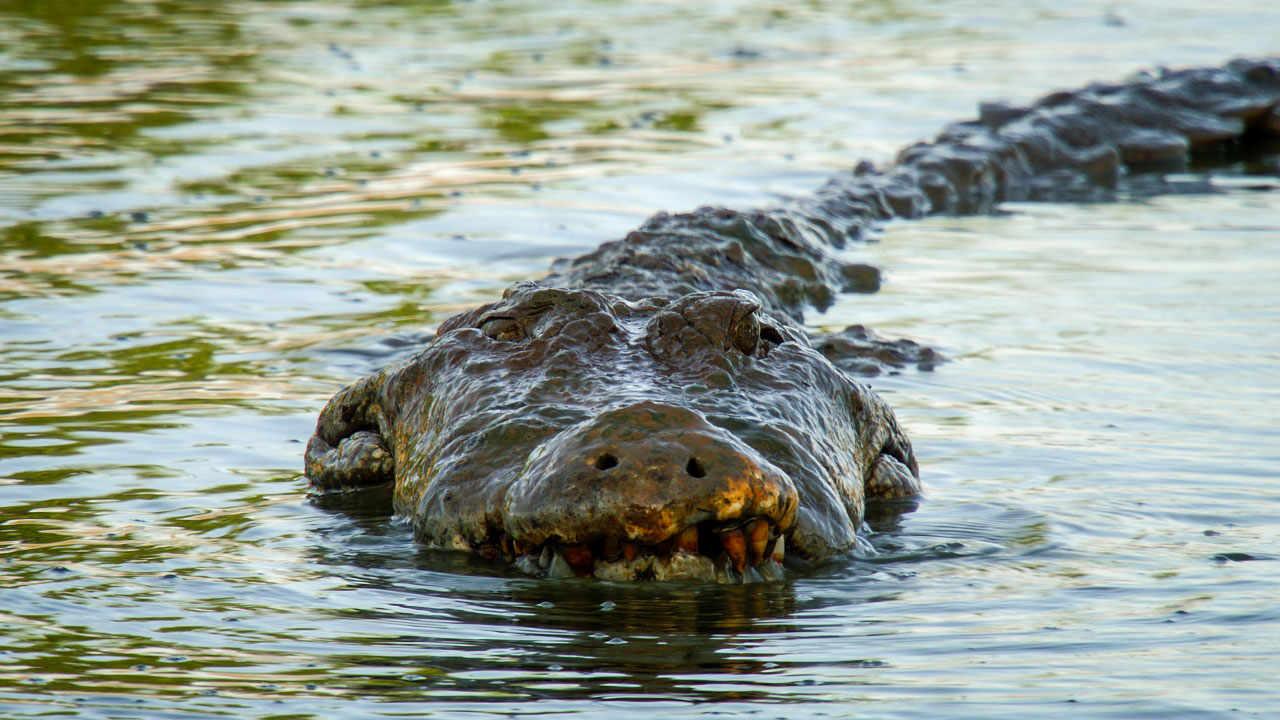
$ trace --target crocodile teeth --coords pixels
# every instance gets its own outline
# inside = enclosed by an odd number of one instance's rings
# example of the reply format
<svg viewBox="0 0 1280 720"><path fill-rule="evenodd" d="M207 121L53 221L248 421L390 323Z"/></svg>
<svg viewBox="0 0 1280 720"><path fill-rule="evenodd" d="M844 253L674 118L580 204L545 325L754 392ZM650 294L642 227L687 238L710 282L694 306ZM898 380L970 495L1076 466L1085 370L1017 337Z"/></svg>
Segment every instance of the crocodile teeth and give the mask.
<svg viewBox="0 0 1280 720"><path fill-rule="evenodd" d="M617 581L657 580L710 581L733 584L781 580L786 576L782 567L786 543L768 519L756 517L731 528L710 522L690 525L656 543L643 544L621 537L609 537L571 544L554 541L535 546L504 534L494 537L481 551L489 549L508 558L520 570L529 574L557 578L588 577Z"/></svg>
<svg viewBox="0 0 1280 720"><path fill-rule="evenodd" d="M622 551L628 562L633 561L639 553L640 547L638 543L631 542L622 543Z"/></svg>
<svg viewBox="0 0 1280 720"><path fill-rule="evenodd" d="M698 554L699 547L698 538L698 529L696 525L690 525L676 535L674 548L692 554Z"/></svg>
<svg viewBox="0 0 1280 720"><path fill-rule="evenodd" d="M587 544L564 546L561 551L566 562L578 577L588 577L593 574L594 560L591 550Z"/></svg>
<svg viewBox="0 0 1280 720"><path fill-rule="evenodd" d="M762 519L757 519L748 523L744 528L748 564L753 567L760 564L767 555L767 546L770 538L768 523Z"/></svg>
<svg viewBox="0 0 1280 720"><path fill-rule="evenodd" d="M736 529L720 533L720 539L726 553L729 557L738 573L742 573L746 566L746 549L744 537L741 531Z"/></svg>
<svg viewBox="0 0 1280 720"><path fill-rule="evenodd" d="M546 576L552 578L570 578L576 575L575 571L569 564L562 552L554 552L546 569Z"/></svg>

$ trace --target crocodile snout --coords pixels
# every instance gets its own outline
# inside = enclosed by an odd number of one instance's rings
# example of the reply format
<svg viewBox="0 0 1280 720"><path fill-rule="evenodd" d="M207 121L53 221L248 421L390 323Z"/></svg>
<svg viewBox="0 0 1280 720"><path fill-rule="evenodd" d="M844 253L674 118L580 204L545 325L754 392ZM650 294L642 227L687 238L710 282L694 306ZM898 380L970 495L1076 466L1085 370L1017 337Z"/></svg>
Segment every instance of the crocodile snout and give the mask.
<svg viewBox="0 0 1280 720"><path fill-rule="evenodd" d="M558 563L576 574L619 579L662 579L737 580L776 576L783 551L783 535L794 525L799 496L789 477L745 443L688 408L646 401L607 411L546 441L532 456L505 496L503 519L505 531L512 541L514 554L549 571Z"/></svg>

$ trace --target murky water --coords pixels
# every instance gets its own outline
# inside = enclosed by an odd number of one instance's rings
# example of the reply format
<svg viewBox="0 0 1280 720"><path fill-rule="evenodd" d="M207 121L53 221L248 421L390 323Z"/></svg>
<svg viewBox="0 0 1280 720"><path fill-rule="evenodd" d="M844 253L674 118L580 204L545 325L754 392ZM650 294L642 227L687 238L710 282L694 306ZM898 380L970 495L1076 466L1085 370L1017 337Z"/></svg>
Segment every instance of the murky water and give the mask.
<svg viewBox="0 0 1280 720"><path fill-rule="evenodd" d="M873 717L1204 717L1280 714L1274 664L1280 641L1280 492L1280 338L1280 169L1274 156L1213 181L1213 190L1098 205L1017 205L1004 216L895 223L855 254L887 271L881 294L850 297L813 322L834 328L853 321L937 345L956 360L932 372L876 378L916 441L929 493L917 510L877 527L875 556L848 559L778 586L636 587L520 578L474 561L416 549L408 531L369 508L323 508L307 502L299 475L301 449L322 403L342 384L397 357L451 312L494 298L504 285L621 234L657 209L763 204L806 191L861 157L879 160L993 97L1020 99L1157 64L1217 64L1236 54L1278 53L1276 10L1264 2L621 3L617 2L165 2L161 0L5 0L0 7L0 715L7 717L326 717L527 715ZM1168 177L1166 190L1206 189L1204 176Z"/></svg>

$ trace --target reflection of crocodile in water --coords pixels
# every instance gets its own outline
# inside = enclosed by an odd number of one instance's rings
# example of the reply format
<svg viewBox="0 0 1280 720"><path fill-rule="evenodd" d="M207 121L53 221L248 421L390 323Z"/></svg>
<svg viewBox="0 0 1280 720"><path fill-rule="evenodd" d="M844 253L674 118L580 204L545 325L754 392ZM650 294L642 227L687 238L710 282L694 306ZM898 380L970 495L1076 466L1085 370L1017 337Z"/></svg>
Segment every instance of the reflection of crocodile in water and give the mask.
<svg viewBox="0 0 1280 720"><path fill-rule="evenodd" d="M928 370L939 357L910 341L886 342L859 327L811 340L800 325L805 306L828 307L837 293L874 291L880 282L875 268L841 262L832 254L884 218L987 211L1003 200L1090 198L1114 188L1128 168L1174 168L1196 155L1223 161L1280 132L1280 59L1230 62L1225 68L1142 74L1125 83L1050 94L1028 108L985 103L977 120L949 125L934 142L909 146L886 170L864 165L832 179L812 195L775 209L748 211L706 208L687 214L658 214L625 238L553 268L553 275L509 288L501 301L449 318L420 354L348 386L328 402L306 451L306 472L314 491L325 494L394 481L394 510L412 521L417 539L431 546L466 549L509 560L528 573L620 579L752 580L780 577L783 555L819 561L854 545L867 500L918 493L918 467L908 440L884 401L850 376L913 364Z"/></svg>

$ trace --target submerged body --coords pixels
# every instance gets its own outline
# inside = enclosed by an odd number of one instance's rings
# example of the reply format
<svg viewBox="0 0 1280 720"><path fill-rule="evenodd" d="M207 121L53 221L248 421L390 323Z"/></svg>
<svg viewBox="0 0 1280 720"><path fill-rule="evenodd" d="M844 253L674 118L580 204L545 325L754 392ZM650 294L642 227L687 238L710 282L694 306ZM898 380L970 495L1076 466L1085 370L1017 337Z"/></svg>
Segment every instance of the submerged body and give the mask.
<svg viewBox="0 0 1280 720"><path fill-rule="evenodd" d="M1236 61L1224 68L1169 73L1048 96L1028 109L986 104L978 121L949 126L934 143L910 147L883 172L865 165L784 208L744 212L707 208L685 215L659 214L621 241L607 243L542 280L510 287L502 301L448 319L422 353L346 387L325 408L307 450L306 472L317 493L394 482L395 511L412 520L416 536L426 544L505 557L528 572L625 580L674 579L735 581L776 578L784 556L821 560L854 545L868 499L918 493L918 468L908 440L884 401L850 375L910 364L930 368L938 356L907 341L888 343L857 329L811 341L800 324L806 306L826 307L839 291L875 291L879 276L873 268L842 263L831 252L860 237L869 224L889 217L988 210L1001 200L1088 196L1115 187L1125 167L1177 164L1194 152L1224 152L1265 134L1280 134L1280 61Z"/></svg>

